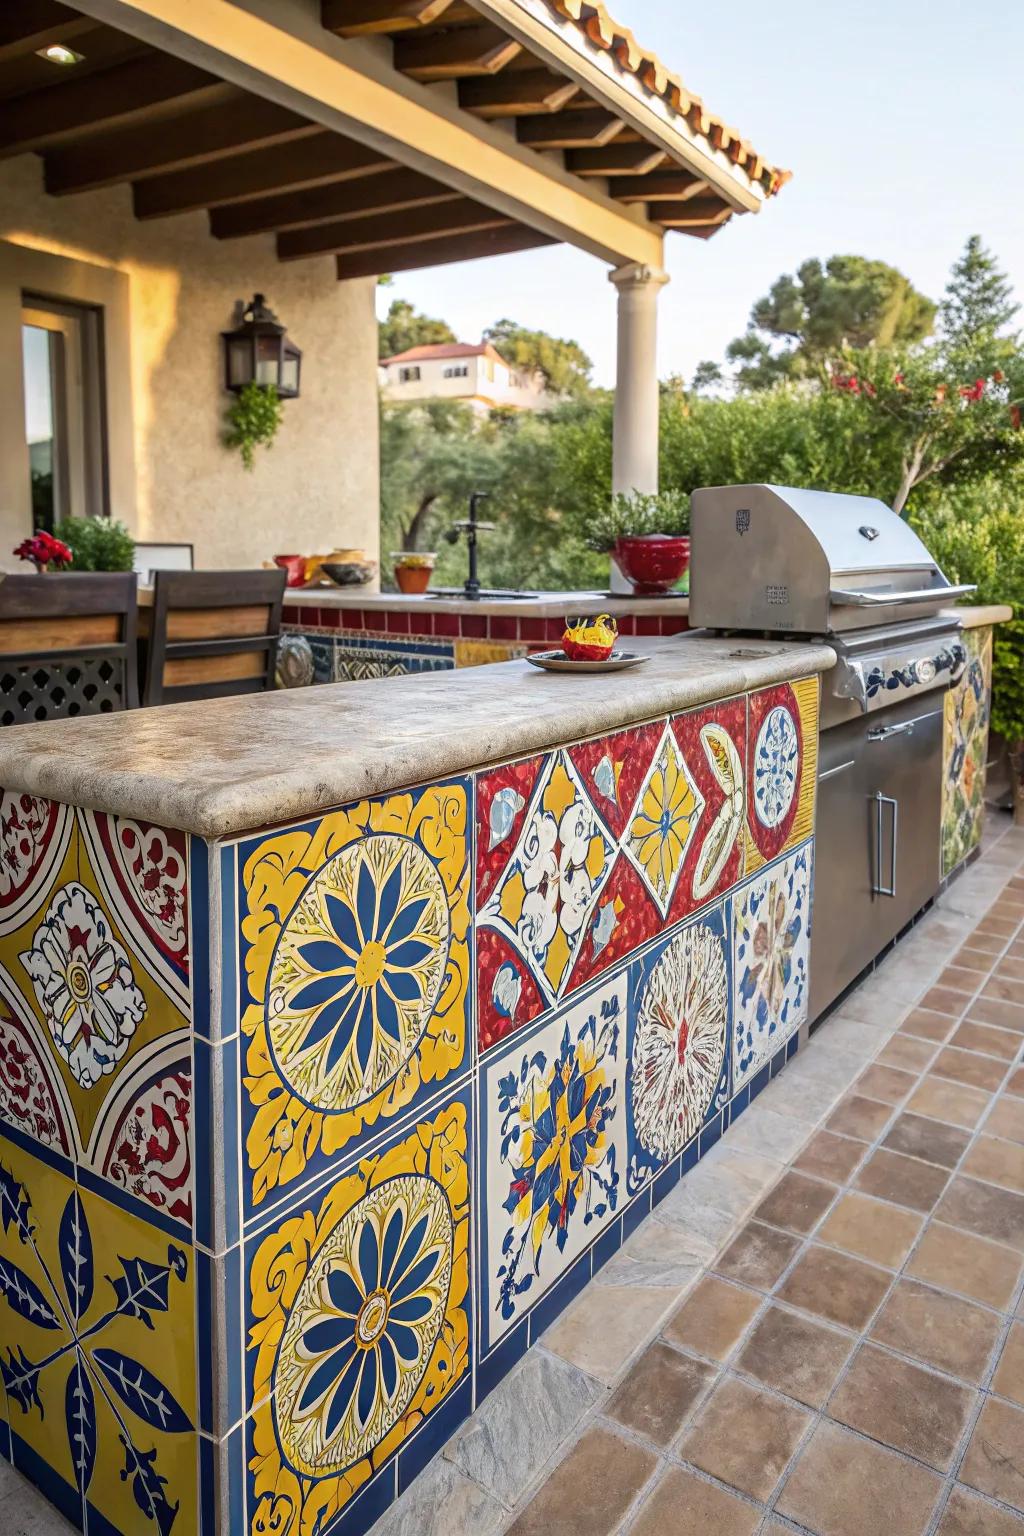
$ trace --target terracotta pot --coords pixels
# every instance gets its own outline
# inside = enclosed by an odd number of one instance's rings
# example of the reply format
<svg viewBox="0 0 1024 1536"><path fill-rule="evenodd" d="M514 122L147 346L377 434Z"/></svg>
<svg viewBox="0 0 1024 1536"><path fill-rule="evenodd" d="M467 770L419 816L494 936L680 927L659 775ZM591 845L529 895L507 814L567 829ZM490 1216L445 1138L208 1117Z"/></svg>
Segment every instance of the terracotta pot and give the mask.
<svg viewBox="0 0 1024 1536"><path fill-rule="evenodd" d="M399 589L402 593L409 595L417 595L425 593L428 588L432 574L432 567L423 565L411 566L396 565L394 569L395 578Z"/></svg>
<svg viewBox="0 0 1024 1536"><path fill-rule="evenodd" d="M637 594L662 594L671 590L687 570L690 558L690 536L643 535L619 538L615 548L615 559L623 573L630 581Z"/></svg>

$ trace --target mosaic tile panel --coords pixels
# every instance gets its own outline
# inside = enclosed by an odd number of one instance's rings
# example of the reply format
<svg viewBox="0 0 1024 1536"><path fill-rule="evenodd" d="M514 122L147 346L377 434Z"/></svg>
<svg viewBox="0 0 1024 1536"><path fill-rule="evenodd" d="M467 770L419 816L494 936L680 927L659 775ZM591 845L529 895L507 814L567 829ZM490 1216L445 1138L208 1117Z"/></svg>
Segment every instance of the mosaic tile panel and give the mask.
<svg viewBox="0 0 1024 1536"><path fill-rule="evenodd" d="M941 866L943 878L947 876L980 844L984 822L984 799L990 718L993 632L989 626L964 631L963 638L968 654L968 665L960 681L946 693L944 701L943 785L941 836Z"/></svg>
<svg viewBox="0 0 1024 1536"><path fill-rule="evenodd" d="M248 1367L256 1409L248 1423L245 1531L254 1536L270 1532L323 1532L333 1529L355 1498L379 1481L386 1502L395 1496L397 1472L421 1428L429 1428L471 1371L470 1218L471 1099L464 1093L417 1123L386 1147L298 1203L250 1245L247 1265ZM464 1414L469 1412L468 1395L460 1394Z"/></svg>
<svg viewBox="0 0 1024 1536"><path fill-rule="evenodd" d="M810 836L814 826L818 749L819 681L816 677L762 690L748 697L747 768L746 873L750 873Z"/></svg>
<svg viewBox="0 0 1024 1536"><path fill-rule="evenodd" d="M733 1089L745 1083L807 1019L813 844L807 843L749 878L732 898L734 1010Z"/></svg>
<svg viewBox="0 0 1024 1536"><path fill-rule="evenodd" d="M461 780L351 806L308 823L243 843L239 850L244 1087L245 1207L247 1215L300 1178L313 1177L358 1137L409 1110L465 1065L470 1045L469 781Z"/></svg>

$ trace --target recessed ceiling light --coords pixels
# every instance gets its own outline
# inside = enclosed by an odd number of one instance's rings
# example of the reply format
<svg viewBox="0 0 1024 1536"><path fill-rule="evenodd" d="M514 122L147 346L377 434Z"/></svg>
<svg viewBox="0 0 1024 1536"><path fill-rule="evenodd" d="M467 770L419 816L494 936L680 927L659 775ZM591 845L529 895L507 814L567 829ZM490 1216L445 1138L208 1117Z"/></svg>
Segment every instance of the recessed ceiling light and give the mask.
<svg viewBox="0 0 1024 1536"><path fill-rule="evenodd" d="M37 51L38 56L52 63L62 66L70 66L82 62L84 58L82 54L63 44L56 43Z"/></svg>

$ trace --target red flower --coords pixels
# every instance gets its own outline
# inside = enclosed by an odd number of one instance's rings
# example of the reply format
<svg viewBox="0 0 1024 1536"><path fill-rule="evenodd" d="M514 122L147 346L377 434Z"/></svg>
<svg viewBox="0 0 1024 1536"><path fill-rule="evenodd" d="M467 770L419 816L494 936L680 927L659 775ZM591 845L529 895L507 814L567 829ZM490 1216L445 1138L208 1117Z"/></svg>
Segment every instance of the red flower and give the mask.
<svg viewBox="0 0 1024 1536"><path fill-rule="evenodd" d="M1022 425L1022 413L1020 405L1013 405L1010 411L1011 424L1014 429L1020 430Z"/></svg>
<svg viewBox="0 0 1024 1536"><path fill-rule="evenodd" d="M52 564L62 567L72 564L72 552L66 544L43 530L24 540L12 551L17 558L34 563L41 572Z"/></svg>

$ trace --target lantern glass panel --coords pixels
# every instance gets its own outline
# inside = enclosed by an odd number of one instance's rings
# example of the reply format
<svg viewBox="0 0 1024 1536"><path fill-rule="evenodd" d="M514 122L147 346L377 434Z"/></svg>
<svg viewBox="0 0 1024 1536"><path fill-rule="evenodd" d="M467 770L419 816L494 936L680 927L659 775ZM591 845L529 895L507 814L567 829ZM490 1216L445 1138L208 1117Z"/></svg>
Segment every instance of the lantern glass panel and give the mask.
<svg viewBox="0 0 1024 1536"><path fill-rule="evenodd" d="M285 343L281 372L280 391L283 395L298 396L299 388L301 351Z"/></svg>
<svg viewBox="0 0 1024 1536"><path fill-rule="evenodd" d="M263 386L277 386L280 378L281 364L281 336L258 336L255 342L256 366L256 382Z"/></svg>
<svg viewBox="0 0 1024 1536"><path fill-rule="evenodd" d="M242 388L253 379L253 350L251 337L244 336L228 340L228 382L230 388Z"/></svg>

